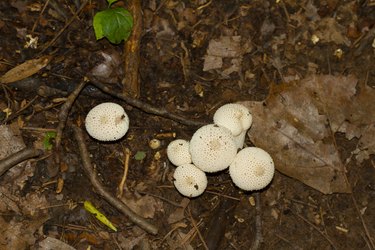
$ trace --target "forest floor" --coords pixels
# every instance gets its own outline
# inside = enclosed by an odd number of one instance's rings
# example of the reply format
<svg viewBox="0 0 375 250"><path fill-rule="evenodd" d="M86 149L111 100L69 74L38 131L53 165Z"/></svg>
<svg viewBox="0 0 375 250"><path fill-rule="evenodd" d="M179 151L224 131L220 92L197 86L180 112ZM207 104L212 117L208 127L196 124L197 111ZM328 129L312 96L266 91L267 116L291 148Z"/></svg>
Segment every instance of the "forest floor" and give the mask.
<svg viewBox="0 0 375 250"><path fill-rule="evenodd" d="M113 94L123 93L124 65L124 43L115 46L105 39L96 40L92 24L94 14L106 8L106 1L66 1L60 0L38 1L9 0L0 2L0 76L24 63L24 68L6 80L0 77L0 171L6 157L26 147L39 156L25 161L0 174L0 249L94 249L375 249L375 2L371 0L349 1L240 0L230 1L195 0L191 1L157 0L141 1L143 26L140 32L138 71L140 90L137 105ZM219 106L233 102L242 102L252 111L254 122L245 144L258 146L269 152L274 159L277 171L271 184L259 192L243 192L233 184L226 170L208 175L208 188L202 195L192 199L181 196L173 186L174 166L167 160L166 149L169 143L177 138L189 140L197 128L194 123L212 123L212 116ZM97 141L84 132L84 118L91 108L103 102L115 102L123 106L130 118L130 127L126 136L116 142L106 143ZM159 230L156 234L142 228L117 209L95 189L83 167L81 150L82 143L88 149L89 159L97 174L98 179L109 193ZM116 232L99 222L82 204L88 200L116 226ZM156 109L181 116L180 122L149 111L145 103ZM108 95L89 80L83 87L84 78L94 76L113 93ZM79 143L74 127L82 128L84 139ZM81 85L84 89L75 97L70 94ZM153 138L161 142L159 147L149 147ZM128 0L113 5L127 7ZM125 171L127 175L125 185L120 185Z"/></svg>

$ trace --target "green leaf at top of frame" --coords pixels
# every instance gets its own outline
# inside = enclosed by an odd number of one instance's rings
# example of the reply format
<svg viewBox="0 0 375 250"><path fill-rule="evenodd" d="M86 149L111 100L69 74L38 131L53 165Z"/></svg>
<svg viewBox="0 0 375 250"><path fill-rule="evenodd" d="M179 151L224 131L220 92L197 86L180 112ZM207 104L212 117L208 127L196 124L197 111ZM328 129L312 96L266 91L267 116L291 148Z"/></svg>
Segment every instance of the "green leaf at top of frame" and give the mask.
<svg viewBox="0 0 375 250"><path fill-rule="evenodd" d="M114 3L118 1L119 0L107 0L107 1L110 7L113 3Z"/></svg>
<svg viewBox="0 0 375 250"><path fill-rule="evenodd" d="M121 43L122 40L126 41L129 37L131 33L133 26L133 19L129 11L121 7L112 9L108 9L98 12L94 17L93 24L95 32L96 38L97 40L101 39L105 37L112 43L117 44Z"/></svg>

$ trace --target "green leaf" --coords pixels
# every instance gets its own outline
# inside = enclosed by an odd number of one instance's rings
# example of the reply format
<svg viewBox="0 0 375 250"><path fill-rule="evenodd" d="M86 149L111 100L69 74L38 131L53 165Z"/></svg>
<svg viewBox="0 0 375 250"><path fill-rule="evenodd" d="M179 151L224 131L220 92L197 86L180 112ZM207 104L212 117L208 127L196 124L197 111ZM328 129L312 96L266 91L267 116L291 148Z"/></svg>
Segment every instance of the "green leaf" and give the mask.
<svg viewBox="0 0 375 250"><path fill-rule="evenodd" d="M53 145L52 144L52 138L53 140L56 136L56 132L50 131L48 132L46 132L43 140L43 147L47 150L51 150Z"/></svg>
<svg viewBox="0 0 375 250"><path fill-rule="evenodd" d="M139 161L143 160L146 156L146 152L142 151L138 151L135 155L134 158Z"/></svg>
<svg viewBox="0 0 375 250"><path fill-rule="evenodd" d="M114 3L118 1L119 0L107 0L107 1L110 7L113 3Z"/></svg>
<svg viewBox="0 0 375 250"><path fill-rule="evenodd" d="M131 33L133 25L133 19L129 11L128 11L123 8L119 7L117 8L104 10L97 13L94 17L93 24L96 37L97 40L102 39L100 38L106 37L111 43L118 44L123 40L127 40Z"/></svg>
<svg viewBox="0 0 375 250"><path fill-rule="evenodd" d="M91 213L101 222L105 225L107 226L114 231L117 232L117 228L107 219L105 215L100 212L100 211L95 208L93 204L89 201L85 201L84 203L84 207L87 211Z"/></svg>

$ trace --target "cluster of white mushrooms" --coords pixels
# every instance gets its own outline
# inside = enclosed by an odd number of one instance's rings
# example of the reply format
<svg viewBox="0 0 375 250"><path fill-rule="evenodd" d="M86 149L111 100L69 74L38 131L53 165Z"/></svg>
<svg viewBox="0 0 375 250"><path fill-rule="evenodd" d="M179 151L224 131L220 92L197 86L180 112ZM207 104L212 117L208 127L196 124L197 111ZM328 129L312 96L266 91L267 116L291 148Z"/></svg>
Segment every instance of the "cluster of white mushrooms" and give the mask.
<svg viewBox="0 0 375 250"><path fill-rule="evenodd" d="M174 173L174 184L176 188L183 196L194 197L201 195L207 187L207 181L206 172L211 173L224 170L229 167L229 173L231 178L235 185L246 191L259 190L267 186L272 180L274 173L274 164L270 155L262 149L255 147L247 147L243 149L244 142L247 131L251 126L252 122L252 116L249 110L244 106L240 104L230 103L219 108L215 113L213 119L214 124L209 124L200 128L195 132L190 141L179 139L173 141L168 145L167 152L167 156L171 163L177 167ZM129 126L129 118L122 106L116 103L106 102L98 105L91 109L87 115L85 121L86 130L90 136L100 141L114 141L118 140L124 136L128 130Z"/></svg>
<svg viewBox="0 0 375 250"><path fill-rule="evenodd" d="M198 129L193 135L190 141L179 139L173 141L168 145L167 152L168 158L173 165L177 166L173 176L176 189L183 195L189 197L195 197L201 195L205 190L207 186L207 178L205 172L210 173L221 171L229 167L229 174L234 184L245 191L259 190L267 186L272 180L274 173L274 164L270 155L262 149L257 147L243 147L246 134L252 123L252 116L249 110L243 105L234 103L230 103L219 108L215 113L213 119L213 124L206 125Z"/></svg>

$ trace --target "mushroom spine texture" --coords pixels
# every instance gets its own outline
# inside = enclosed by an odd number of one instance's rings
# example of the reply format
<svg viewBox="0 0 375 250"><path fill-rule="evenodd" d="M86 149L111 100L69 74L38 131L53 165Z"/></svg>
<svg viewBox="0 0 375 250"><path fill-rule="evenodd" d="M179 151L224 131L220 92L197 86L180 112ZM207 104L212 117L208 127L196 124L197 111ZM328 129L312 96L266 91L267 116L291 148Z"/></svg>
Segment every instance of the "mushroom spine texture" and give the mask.
<svg viewBox="0 0 375 250"><path fill-rule="evenodd" d="M189 197L195 197L201 195L205 190L207 186L207 178L205 173L192 164L185 164L179 166L176 168L173 176L174 180L174 184L177 190L183 195Z"/></svg>
<svg viewBox="0 0 375 250"><path fill-rule="evenodd" d="M192 137L190 144L190 152L192 159L193 164L197 167L206 172L215 172L223 170L231 164L235 157L237 152L237 148L233 137L230 131L226 128L214 124L210 124L202 127L197 130Z"/></svg>
<svg viewBox="0 0 375 250"><path fill-rule="evenodd" d="M85 125L86 129L90 136L98 140L103 141L113 141L117 140L121 138L125 135L128 130L129 126L129 120L128 116L122 106L116 103L106 102L98 105L91 109L87 115L85 121Z"/></svg>
<svg viewBox="0 0 375 250"><path fill-rule="evenodd" d="M215 124L226 128L230 130L233 136L238 136L242 132L249 129L252 123L252 116L248 108L241 104L235 103L230 103L222 106L218 109L216 111L213 118Z"/></svg>
<svg viewBox="0 0 375 250"><path fill-rule="evenodd" d="M169 143L168 147L167 148L167 154L168 158L173 165L178 166L185 164L188 164L192 162L191 155L189 151L189 142L180 138Z"/></svg>
<svg viewBox="0 0 375 250"><path fill-rule="evenodd" d="M249 191L255 190L259 190L267 186L271 182L274 175L275 168L274 167L274 163L271 157L267 152L260 148L254 147L248 147L239 151L231 165L229 167L229 173L231 178L235 185L244 190Z"/></svg>

